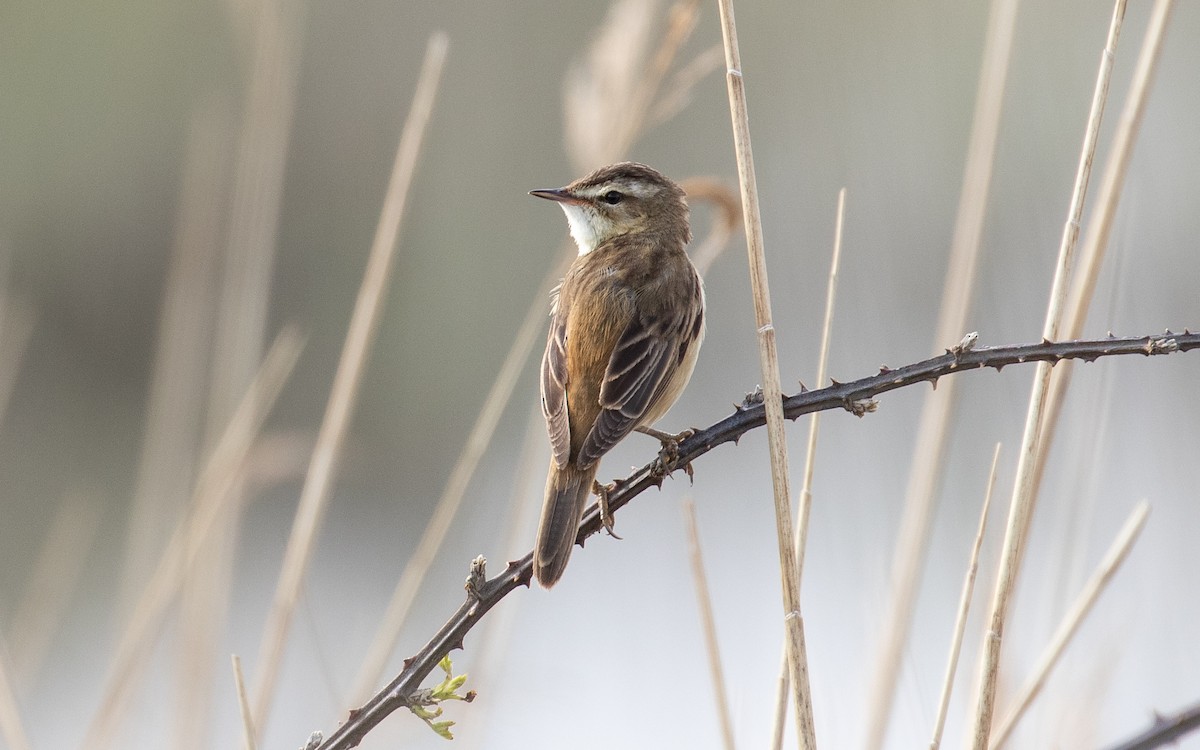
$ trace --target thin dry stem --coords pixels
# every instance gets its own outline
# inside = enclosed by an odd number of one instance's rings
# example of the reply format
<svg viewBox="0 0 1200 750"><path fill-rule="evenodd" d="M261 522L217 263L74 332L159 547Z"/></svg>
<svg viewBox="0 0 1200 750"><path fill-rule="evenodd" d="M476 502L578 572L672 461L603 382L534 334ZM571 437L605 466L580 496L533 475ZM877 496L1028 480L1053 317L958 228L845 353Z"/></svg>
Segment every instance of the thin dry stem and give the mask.
<svg viewBox="0 0 1200 750"><path fill-rule="evenodd" d="M252 31L247 58L249 69L243 96L231 185L221 191L215 200L228 199L229 213L224 257L219 259L217 299L208 382L208 398L203 450L211 449L261 363L269 321L268 314L284 191L284 179L291 136L304 31L304 4L283 0L264 0L251 4L253 23L238 27ZM177 681L174 743L175 750L199 750L206 745L220 654L215 634L222 625L232 583L233 557L245 493L236 485L230 489L233 512L222 514L207 549L190 568L182 600Z"/></svg>
<svg viewBox="0 0 1200 750"><path fill-rule="evenodd" d="M1149 503L1143 499L1133 511L1097 568L1067 612L1035 668L1031 677L1022 687L1012 709L996 731L990 746L991 750L995 750L1003 745L1026 710L1039 693L1047 678L1080 625L1127 556L1145 523L1150 509Z"/></svg>
<svg viewBox="0 0 1200 750"><path fill-rule="evenodd" d="M671 119L690 104L691 95L698 83L710 73L719 68L724 61L724 51L722 45L716 44L697 55L689 62L677 71L673 77L670 85L666 87L662 97L654 106L647 118L647 127L652 128Z"/></svg>
<svg viewBox="0 0 1200 750"><path fill-rule="evenodd" d="M956 402L957 383L951 382L941 389L926 394L913 443L913 456L892 565L892 578L887 611L882 618L884 629L867 710L866 750L881 749L894 700L900 667L909 634L920 578L929 544L933 516L941 479L941 469L947 447L950 421ZM955 225L934 342L935 351L940 351L969 330L968 322L990 186L1019 0L992 0Z"/></svg>
<svg viewBox="0 0 1200 750"><path fill-rule="evenodd" d="M34 562L21 598L16 606L9 633L12 678L17 685L28 686L39 671L78 584L96 535L101 510L99 504L81 496L67 496L59 507Z"/></svg>
<svg viewBox="0 0 1200 750"><path fill-rule="evenodd" d="M220 104L209 103L194 110L189 128L171 258L159 317L153 368L125 546L120 599L123 610L131 603L161 550L159 546L186 506L200 454L197 437L203 418L208 369L213 358L211 348L216 312L216 287L217 265L228 191L227 168L231 141L229 115Z"/></svg>
<svg viewBox="0 0 1200 750"><path fill-rule="evenodd" d="M321 525L370 346L376 330L406 202L446 56L447 38L442 32L430 37L409 115L402 132L376 232L323 419L282 564L280 577L261 643L254 695L254 724L261 732L265 729L294 609L309 563L316 535Z"/></svg>
<svg viewBox="0 0 1200 750"><path fill-rule="evenodd" d="M730 238L741 222L741 208L738 196L723 184L707 177L691 177L683 180L679 183L687 195L688 203L693 206L700 202L710 203L715 210L711 229L702 241L693 243L689 253L695 266L701 277L705 277L712 264L728 246Z"/></svg>
<svg viewBox="0 0 1200 750"><path fill-rule="evenodd" d="M230 496L265 418L293 368L302 348L300 337L293 329L288 328L280 333L200 474L193 492L190 515L181 521L168 542L153 574L135 605L116 649L98 708L91 721L82 746L89 748L106 746L118 726L130 696L149 662L148 654L160 634L167 610L177 596L185 576L194 566L214 527L230 504Z"/></svg>
<svg viewBox="0 0 1200 750"><path fill-rule="evenodd" d="M531 351L544 325L544 301L553 285L562 275L570 258L563 254L563 262L548 275L521 325L471 430L465 445L449 475L442 493L415 549L404 567L357 677L353 694L355 703L365 701L374 691L394 650L420 586L436 558L481 459L489 445Z"/></svg>
<svg viewBox="0 0 1200 750"><path fill-rule="evenodd" d="M240 657L233 653L231 660L243 731L243 742L246 750L256 750L255 733L249 700L247 695Z"/></svg>
<svg viewBox="0 0 1200 750"><path fill-rule="evenodd" d="M521 548L532 533L542 498L541 485L545 471L545 424L539 403L531 405L524 430L524 439L514 477L502 547L506 556L516 557L521 554ZM511 648L512 637L519 619L517 606L509 606L493 614L485 625L478 641L473 644L472 651L471 683L487 692L489 684L495 684L501 679ZM489 720L498 703L494 701L481 701L474 704L472 711L472 724L481 729L461 737L467 748L487 747Z"/></svg>
<svg viewBox="0 0 1200 750"><path fill-rule="evenodd" d="M36 318L35 313L25 301L15 297L5 290L0 292L0 343L3 353L0 357L0 424L3 422L25 353L33 331Z"/></svg>
<svg viewBox="0 0 1200 750"><path fill-rule="evenodd" d="M982 750L988 746L994 705L1000 653L1009 604L1014 590L1034 505L1033 479L1036 472L1037 444L1045 414L1046 398L1052 365L1044 362L1038 364L1022 440L996 590L992 601L989 632L984 644L978 705L975 716L973 747ZM1107 43L1102 55L1067 219L1065 224L1043 329L1043 337L1051 341L1057 337L1082 210L1112 69L1116 48L1127 0L1117 0L1109 29Z"/></svg>
<svg viewBox="0 0 1200 750"><path fill-rule="evenodd" d="M709 665L723 745L726 750L736 750L732 724L721 663L714 615L703 560L697 525L694 500L685 495L681 504L685 520L689 551L689 560L695 586L706 653Z"/></svg>
<svg viewBox="0 0 1200 750"><path fill-rule="evenodd" d="M1063 338L1077 338L1081 336L1107 250L1112 227L1136 140L1145 110L1151 85L1159 62L1166 28L1175 0L1156 0L1133 74L1129 92L1115 129L1112 145L1099 183L1095 207L1092 211L1079 255L1079 262L1068 295L1061 329ZM1038 443L1037 472L1034 481L1035 492L1041 484L1046 455L1052 443L1073 370L1072 364L1068 362L1066 367L1054 369L1047 398L1048 410Z"/></svg>
<svg viewBox="0 0 1200 750"><path fill-rule="evenodd" d="M11 750L31 750L26 731L22 722L7 658L3 640L0 638L0 733Z"/></svg>
<svg viewBox="0 0 1200 750"><path fill-rule="evenodd" d="M846 189L842 188L838 194L835 216L835 232L831 262L827 285L827 293L816 380L817 384L824 383L827 375L827 367L843 234ZM820 413L816 412L811 415L798 515L793 544L798 580L802 580L809 517L811 509L813 475L820 420ZM779 750L782 746L790 686L786 647L784 643L781 653L772 736L772 749Z"/></svg>
<svg viewBox="0 0 1200 750"><path fill-rule="evenodd" d="M938 750L941 741L958 663L977 572L979 555L985 533L996 477L1001 444L996 443L977 532L965 576L940 699L930 750Z"/></svg>
<svg viewBox="0 0 1200 750"><path fill-rule="evenodd" d="M794 691L798 738L802 749L816 748L799 594L799 583L792 546L791 496L787 460L787 449L778 361L771 309L744 83L732 4L732 0L718 0L727 67L726 77L742 201L755 314L774 496L774 503L790 676Z"/></svg>

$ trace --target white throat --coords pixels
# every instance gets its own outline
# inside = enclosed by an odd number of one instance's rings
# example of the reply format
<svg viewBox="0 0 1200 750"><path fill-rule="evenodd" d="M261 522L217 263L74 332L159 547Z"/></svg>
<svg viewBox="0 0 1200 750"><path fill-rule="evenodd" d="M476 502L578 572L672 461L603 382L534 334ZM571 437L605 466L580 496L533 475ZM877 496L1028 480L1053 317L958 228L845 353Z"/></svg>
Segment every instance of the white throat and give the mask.
<svg viewBox="0 0 1200 750"><path fill-rule="evenodd" d="M597 224L598 218L595 213L580 206L567 203L560 203L568 221L570 233L578 247L580 257L596 248L600 236L600 228Z"/></svg>

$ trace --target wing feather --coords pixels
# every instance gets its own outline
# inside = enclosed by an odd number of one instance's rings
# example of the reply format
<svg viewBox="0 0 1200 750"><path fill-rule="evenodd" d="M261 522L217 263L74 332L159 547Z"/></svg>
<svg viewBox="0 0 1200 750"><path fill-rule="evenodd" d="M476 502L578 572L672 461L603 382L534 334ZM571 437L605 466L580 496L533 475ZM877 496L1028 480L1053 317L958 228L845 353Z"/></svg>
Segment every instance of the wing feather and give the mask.
<svg viewBox="0 0 1200 750"><path fill-rule="evenodd" d="M599 396L601 410L583 444L576 460L580 466L585 466L596 460L637 427L661 392L667 372L676 359L681 337L674 332L680 330L673 320L648 319L638 316L631 321L613 349Z"/></svg>
<svg viewBox="0 0 1200 750"><path fill-rule="evenodd" d="M566 394L566 317L558 304L558 289L554 290L550 328L541 367L541 393L542 409L555 462L561 467L568 464L570 456L570 430Z"/></svg>

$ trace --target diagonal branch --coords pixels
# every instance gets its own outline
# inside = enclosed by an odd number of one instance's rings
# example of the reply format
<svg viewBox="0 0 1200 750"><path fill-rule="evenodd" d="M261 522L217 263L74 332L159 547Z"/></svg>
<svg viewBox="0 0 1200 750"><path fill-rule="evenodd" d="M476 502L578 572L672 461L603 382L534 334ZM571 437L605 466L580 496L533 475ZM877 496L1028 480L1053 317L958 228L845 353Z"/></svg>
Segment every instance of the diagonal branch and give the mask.
<svg viewBox="0 0 1200 750"><path fill-rule="evenodd" d="M833 382L829 387L784 397L784 415L792 420L809 413L842 408L860 417L875 410L879 394L924 382L935 385L940 377L988 367L998 370L1012 364L1080 359L1088 363L1102 357L1139 354L1147 356L1200 349L1200 333L1184 332L1140 337L1054 342L995 347L971 348L974 335L943 355L895 369L882 367L878 374L846 383ZM306 746L322 750L346 750L354 747L389 714L404 706L441 659L453 649L462 648L465 635L508 593L530 582L532 552L517 561L510 561L499 575L489 580L485 576L481 557L474 563L466 585L467 599L417 654L405 660L401 674L362 707L351 711L348 720L323 742ZM678 458L667 468L657 459L622 479L607 500L614 512L651 487L659 486L668 472L684 467L721 444L738 441L742 435L765 424L765 412L760 393L749 395L731 415L679 443ZM601 529L599 509L593 504L584 515L577 538L580 544Z"/></svg>

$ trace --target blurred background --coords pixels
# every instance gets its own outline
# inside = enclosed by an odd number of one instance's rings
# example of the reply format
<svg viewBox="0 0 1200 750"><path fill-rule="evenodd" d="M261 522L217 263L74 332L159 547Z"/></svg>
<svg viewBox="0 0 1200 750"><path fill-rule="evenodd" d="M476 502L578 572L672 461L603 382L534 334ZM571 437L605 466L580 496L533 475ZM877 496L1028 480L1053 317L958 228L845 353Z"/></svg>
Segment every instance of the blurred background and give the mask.
<svg viewBox="0 0 1200 750"><path fill-rule="evenodd" d="M411 191L381 317L259 747L299 747L313 729L329 733L359 699L354 685L369 644L531 304L546 306L542 281L569 253L562 213L525 193L564 184L592 168L586 141L610 136L598 115L565 135L566 83L607 27L610 53L589 69L636 81L667 27L667 4L328 2L268 0L194 2L10 0L0 9L0 495L0 635L30 748L80 747L100 710L120 747L218 748L242 743L230 654L239 654L253 686L268 609L429 35L443 29L449 37L448 59ZM842 382L921 359L954 343L933 338L957 207L989 12L986 2L740 3L738 19L785 391L814 383L837 190L847 188L845 236L829 374ZM478 748L719 747L719 733L688 562L681 499L695 499L735 734L743 748L767 743L783 632L765 434L757 431L698 460L694 486L676 476L617 515L619 540L594 537L553 591L517 590L453 657L479 699L446 707L459 743ZM1109 358L1077 369L1053 449L1005 642L1000 715L1138 499L1153 505L1143 534L1009 746L1100 748L1200 699L1196 457L1200 454L1200 358L1186 354L1159 359ZM1105 3L1028 1L1018 11L968 330L985 345L1037 341L1110 10ZM891 392L867 419L831 412L821 425L803 600L818 741L831 749L863 744L917 419L927 387ZM1200 5L1179 2L1170 23L1085 335L1137 335L1199 327ZM911 636L905 647L885 747L928 744L961 584L995 442L1003 442L995 501L945 739L953 747L963 738L1033 367L963 374ZM460 604L469 560L483 553L495 571L530 548L548 453L537 409L536 344L409 615L380 686ZM232 490L242 504L219 519L161 627L137 643L137 676L119 710L102 702L119 639L188 504L200 470L273 338L291 325L306 344ZM715 2L704 5L662 88L687 98L674 116L640 130L625 154L678 179L705 175L737 190ZM708 336L691 386L660 426L672 430L713 424L760 381L743 241L739 233L707 272ZM1124 27L1096 165L1103 164L1149 17L1149 3L1133 3ZM440 747L444 741L403 711L367 738L362 747ZM604 460L602 479L653 459L655 441L634 435ZM789 427L793 472L802 469L806 419ZM713 209L696 205L696 234L706 235ZM615 112L629 91L600 87ZM699 58L689 85L672 76Z"/></svg>

